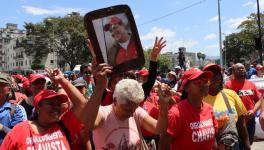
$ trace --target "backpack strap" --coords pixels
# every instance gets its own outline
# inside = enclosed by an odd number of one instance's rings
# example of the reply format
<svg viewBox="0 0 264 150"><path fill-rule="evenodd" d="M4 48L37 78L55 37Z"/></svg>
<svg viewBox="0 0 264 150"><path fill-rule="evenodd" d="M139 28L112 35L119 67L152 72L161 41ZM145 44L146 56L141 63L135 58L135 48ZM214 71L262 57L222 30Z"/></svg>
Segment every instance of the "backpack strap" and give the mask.
<svg viewBox="0 0 264 150"><path fill-rule="evenodd" d="M223 91L222 89L221 93L223 97L225 103L229 113L230 113L230 114L234 112L232 110L230 104L226 95Z"/></svg>
<svg viewBox="0 0 264 150"><path fill-rule="evenodd" d="M67 141L68 141L68 142L71 150L72 148L72 143L71 136L69 131L61 120L60 120L57 122L61 129L62 129L63 133L65 133Z"/></svg>

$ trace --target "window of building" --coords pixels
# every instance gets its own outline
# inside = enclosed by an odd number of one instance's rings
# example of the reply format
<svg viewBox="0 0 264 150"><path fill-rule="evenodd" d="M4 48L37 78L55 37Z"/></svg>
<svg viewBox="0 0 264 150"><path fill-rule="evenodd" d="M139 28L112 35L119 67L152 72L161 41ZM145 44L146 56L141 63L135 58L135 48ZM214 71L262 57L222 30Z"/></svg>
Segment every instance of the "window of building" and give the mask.
<svg viewBox="0 0 264 150"><path fill-rule="evenodd" d="M53 64L54 62L54 60L50 60L50 63Z"/></svg>
<svg viewBox="0 0 264 150"><path fill-rule="evenodd" d="M25 65L27 65L27 60L25 60Z"/></svg>
<svg viewBox="0 0 264 150"><path fill-rule="evenodd" d="M23 61L21 61L20 64L20 66L23 66Z"/></svg>
<svg viewBox="0 0 264 150"><path fill-rule="evenodd" d="M18 62L16 62L16 66L18 66Z"/></svg>

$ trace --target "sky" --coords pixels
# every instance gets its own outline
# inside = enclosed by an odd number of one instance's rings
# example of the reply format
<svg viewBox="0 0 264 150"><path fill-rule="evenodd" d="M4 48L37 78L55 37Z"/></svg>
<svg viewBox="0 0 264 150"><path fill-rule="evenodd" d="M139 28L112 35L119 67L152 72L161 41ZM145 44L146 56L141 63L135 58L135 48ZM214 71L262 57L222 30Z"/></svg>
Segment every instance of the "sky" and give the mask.
<svg viewBox="0 0 264 150"><path fill-rule="evenodd" d="M80 12L83 15L90 11L119 4L127 4L131 9L135 19L141 42L144 48L151 48L154 43L155 36L166 38L167 45L162 52L178 52L178 47L186 47L186 50L190 52L200 52L204 53L208 56L219 56L219 41L218 6L218 0L1 0L0 11L0 28L4 28L8 22L18 24L19 29L24 29L23 26L25 22L31 22L35 23L43 21L44 18L54 16L64 16L74 11ZM225 36L231 33L238 32L237 26L243 21L246 20L250 13L257 12L256 0L220 0L221 9L222 40L224 40ZM264 13L264 0L260 0L260 11Z"/></svg>

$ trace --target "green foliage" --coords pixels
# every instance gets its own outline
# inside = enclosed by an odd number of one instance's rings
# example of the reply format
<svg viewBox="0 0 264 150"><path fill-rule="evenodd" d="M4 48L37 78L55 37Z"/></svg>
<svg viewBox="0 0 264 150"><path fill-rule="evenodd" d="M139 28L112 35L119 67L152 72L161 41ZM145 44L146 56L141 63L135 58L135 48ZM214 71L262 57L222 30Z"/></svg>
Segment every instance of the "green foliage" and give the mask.
<svg viewBox="0 0 264 150"><path fill-rule="evenodd" d="M42 64L38 64L34 63L31 65L31 69L36 70L44 70L45 68L46 67Z"/></svg>
<svg viewBox="0 0 264 150"><path fill-rule="evenodd" d="M67 16L62 18L60 17L50 17L43 20L44 21L36 24L30 23L25 23L25 27L27 31L27 38L22 41L22 45L26 50L27 55L33 55L34 58L41 60L41 58L45 57L48 53L53 51L57 52L57 53L60 58L58 63L61 65L68 63L72 70L75 65L80 64L91 61L91 56L88 49L86 45L86 40L87 34L83 22L83 16Z"/></svg>
<svg viewBox="0 0 264 150"><path fill-rule="evenodd" d="M243 60L248 60L252 62L257 61L258 59L259 53L255 48L255 38L259 37L257 19L257 14L252 13L248 18L248 19L242 22L238 27L239 30L240 28L240 32L236 33L233 33L227 36L226 37L224 41L223 40L225 50L223 54L226 58L227 62L232 62L230 61L236 62L240 62ZM264 32L264 13L260 14L261 18L261 25L262 35Z"/></svg>
<svg viewBox="0 0 264 150"><path fill-rule="evenodd" d="M172 68L171 63L168 57L164 54L160 54L157 61L158 65L158 70L160 70L162 72L168 72L166 71L170 68ZM149 60L151 52L151 49L146 49L148 50L144 50L145 63L144 67L147 68L149 68Z"/></svg>

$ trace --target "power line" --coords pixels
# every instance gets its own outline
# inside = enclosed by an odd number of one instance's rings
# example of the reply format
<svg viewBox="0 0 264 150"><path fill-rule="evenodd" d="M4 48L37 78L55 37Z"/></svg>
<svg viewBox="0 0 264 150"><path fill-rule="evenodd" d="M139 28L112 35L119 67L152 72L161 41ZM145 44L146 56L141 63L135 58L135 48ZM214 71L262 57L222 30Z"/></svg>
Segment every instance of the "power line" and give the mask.
<svg viewBox="0 0 264 150"><path fill-rule="evenodd" d="M202 0L198 2L197 2L185 7L172 12L167 14L154 19L150 20L138 25L139 26L145 25L151 23L162 19L175 14L181 12L185 10L193 7L200 4L204 3L206 0Z"/></svg>

